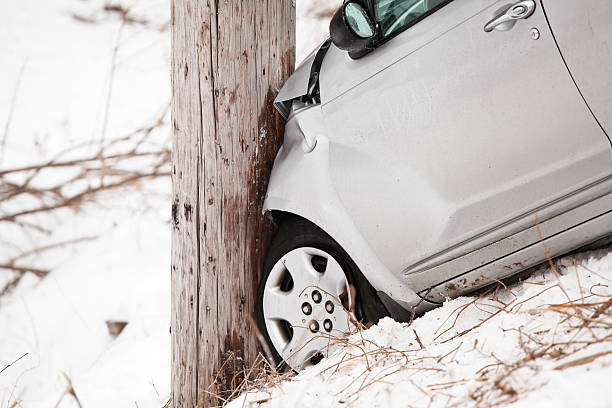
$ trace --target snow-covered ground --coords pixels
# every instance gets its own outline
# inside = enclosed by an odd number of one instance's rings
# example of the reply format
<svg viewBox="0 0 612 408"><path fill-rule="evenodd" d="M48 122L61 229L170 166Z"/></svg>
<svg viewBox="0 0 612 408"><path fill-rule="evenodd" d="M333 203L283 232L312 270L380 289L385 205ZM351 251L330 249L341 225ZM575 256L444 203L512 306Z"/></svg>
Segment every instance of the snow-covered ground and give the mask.
<svg viewBox="0 0 612 408"><path fill-rule="evenodd" d="M546 267L524 281L508 287L499 286L477 296L455 299L415 320L411 325L398 323L387 318L367 330L354 333L339 352L293 378L243 395L229 406L236 408L245 406L290 407L327 407L331 406L372 407L488 407L493 406L570 408L581 407L612 407L612 394L609 389L612 373L612 254L602 250L556 261L557 272Z"/></svg>
<svg viewBox="0 0 612 408"><path fill-rule="evenodd" d="M16 265L52 270L43 280L27 272L13 291L0 297L0 407L77 407L77 397L82 407L162 407L170 396L170 286L169 179L162 177L98 195L94 201L25 218L43 230L0 223L0 264L29 250L71 240L96 236L93 240L32 253L16 260ZM410 327L387 320L350 338L353 345L318 366L279 386L246 396L248 401L261 400L272 406L328 406L337 404L361 406L462 406L519 397L516 406L612 406L612 400L605 387L611 375L612 355L597 355L610 350L610 313L596 317L608 326L575 329L581 320L562 321L562 304L568 301L550 270L516 286L482 297L456 299L416 320ZM0 6L0 116L0 171L49 160L65 149L84 144L99 146L163 119L147 137L148 148L169 146L169 131L164 114L170 97L169 64L170 49L168 28L169 0L107 2L103 0L4 0ZM570 257L563 261L561 283L571 300L593 304L610 298L612 291L612 255L595 253L603 258L579 257L576 270ZM325 38L331 11L341 0L298 0L298 62ZM542 356L524 360L527 352L537 353L543 345L588 339L593 335L605 340L570 355L561 354L586 343L548 349ZM35 180L39 186L52 185L68 177L60 171L44 172ZM0 202L0 215L37 204L33 197L16 203ZM126 24L117 11L103 9L109 4L122 4L134 20ZM117 338L109 333L106 321L128 322ZM16 274L0 268L0 291ZM563 364L591 356L599 356L588 363L563 368ZM488 319L478 327L456 338L452 337ZM585 306L581 311L588 318L594 314ZM516 362L526 361L505 377ZM245 396L233 404L243 406Z"/></svg>
<svg viewBox="0 0 612 408"><path fill-rule="evenodd" d="M45 233L0 222L0 263L27 250L79 238L97 236L95 240L34 254L20 260L19 264L52 269L52 273L42 280L27 272L13 292L0 298L0 370L21 356L26 356L0 374L0 407L8 407L18 400L23 407L54 407L67 389L69 379L83 407L162 406L169 396L169 304L169 179L161 179L127 189L99 195L94 203L86 203L80 207L32 216L27 220L51 231ZM124 25L117 12L103 12L105 1L43 0L5 0L0 7L0 129L7 129L5 149L0 166L4 170L49 160L62 150L82 144L121 137L156 120L166 108L170 97L169 66L168 1L133 2L131 13L150 23ZM116 340L110 335L105 324L107 320L127 321L128 325ZM150 144L164 145L170 140L167 126L162 125L150 137ZM54 184L67 175L50 170L38 179L38 185ZM65 395L58 407L76 406L73 396ZM34 197L16 203L27 209L37 203ZM0 270L0 289L11 275L8 270ZM2 214L12 210L11 203L0 203Z"/></svg>
<svg viewBox="0 0 612 408"><path fill-rule="evenodd" d="M61 400L59 407L77 406L73 396L66 394L70 381L82 407L162 407L170 395L170 249L169 212L170 180L162 178L97 196L95 201L69 209L27 217L28 221L51 231L47 233L0 223L0 264L26 251L71 240L96 236L95 240L39 252L20 259L16 264L53 270L44 280L27 272L11 293L0 298L0 395L0 408L11 407L19 400L22 407L52 407ZM170 102L169 0L53 0L4 0L0 5L0 142L0 171L47 161L65 149L89 142L96 148L99 140L111 141L157 121ZM298 61L326 36L330 5L339 1L298 0ZM169 130L165 122L153 131L148 141L150 146L169 145ZM37 205L33 197L13 203L0 203L0 214ZM38 186L53 185L67 177L60 170L39 175ZM105 321L123 321L129 323L117 338L110 335ZM121 4L135 21L124 23L119 12L104 7ZM16 274L0 268L0 291ZM86 147L78 154L91 153Z"/></svg>

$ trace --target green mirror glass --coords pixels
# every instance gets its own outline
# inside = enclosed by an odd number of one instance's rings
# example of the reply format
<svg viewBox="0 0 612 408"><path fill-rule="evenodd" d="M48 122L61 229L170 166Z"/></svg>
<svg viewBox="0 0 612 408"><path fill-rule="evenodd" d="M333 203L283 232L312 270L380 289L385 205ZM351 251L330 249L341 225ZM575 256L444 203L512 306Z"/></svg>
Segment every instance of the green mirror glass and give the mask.
<svg viewBox="0 0 612 408"><path fill-rule="evenodd" d="M368 15L361 5L351 2L345 6L345 13L346 23L355 34L362 38L371 38L374 34L374 30Z"/></svg>

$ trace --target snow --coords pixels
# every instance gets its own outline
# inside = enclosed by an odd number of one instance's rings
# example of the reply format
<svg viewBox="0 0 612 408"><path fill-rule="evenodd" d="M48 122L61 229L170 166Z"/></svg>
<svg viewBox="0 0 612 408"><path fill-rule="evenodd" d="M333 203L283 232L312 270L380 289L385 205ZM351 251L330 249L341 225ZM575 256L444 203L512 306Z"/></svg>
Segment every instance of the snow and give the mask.
<svg viewBox="0 0 612 408"><path fill-rule="evenodd" d="M169 399L170 339L170 283L169 180L161 179L128 191L109 193L73 212L69 210L33 217L33 221L53 231L49 236L0 224L0 260L14 256L21 250L82 237L97 236L97 239L30 257L28 261L38 267L50 267L54 271L42 281L27 273L14 292L0 299L0 370L27 352L26 356L0 374L0 407L9 406L17 400L25 407L53 407L67 388L66 375L71 381L77 396L84 407L161 406ZM123 27L118 17L101 11L106 2L66 0L46 1L8 0L2 3L0 17L0 49L2 56L0 77L0 128L4 131L14 99L14 109L0 168L6 169L48 160L64 149L103 138L110 140L124 135L156 119L168 103L170 96L169 69L169 33L159 31L168 20L169 5L166 1L135 2L133 14L151 20L150 27L131 25ZM109 335L105 320L128 321L125 329L116 340ZM168 144L168 127L164 125L151 135L151 143ZM66 176L58 171L41 176L40 184L52 184ZM72 13L101 20L95 25L76 21ZM58 407L76 406L73 398L65 396ZM111 67L116 43L119 44L114 72ZM0 289L9 273L0 269ZM8 246L6 239L19 248ZM19 204L29 207L32 201ZM114 82L109 93L111 76Z"/></svg>
<svg viewBox="0 0 612 408"><path fill-rule="evenodd" d="M82 407L162 407L170 396L170 277L169 180L161 179L100 196L97 202L30 218L51 231L49 235L0 224L0 262L28 249L82 237L97 238L24 258L35 267L53 269L44 280L27 273L13 292L0 298L0 408L18 406L29 407L77 407L75 397L65 394L72 388ZM115 139L156 120L166 109L170 96L169 63L168 0L120 1L133 15L150 23L123 25L118 15L103 12L105 0L4 0L0 15L0 139L7 129L6 148L0 156L0 170L48 160L60 151L86 142ZM232 406L265 399L268 406L332 406L344 401L354 406L466 406L478 404L469 396L477 390L493 392L485 398L503 398L493 383L509 366L525 357L524 346L536 347L516 330L520 329L542 344L609 336L609 329L574 330L577 320L564 321L559 314L546 308L567 301L552 270L545 270L523 283L497 292L497 299L508 304L508 310L482 322L502 305L489 294L476 302L474 297L455 299L406 326L388 319L349 338L350 345L313 368L276 386L243 395ZM612 406L612 398L607 388L612 370L612 354L603 355L588 363L554 371L558 365L611 350L609 339L569 354L535 359L508 376L506 390L516 390L515 407ZM572 300L596 302L612 295L612 255L600 252L578 256L576 271L571 257L560 261L561 284ZM341 0L297 0L298 29L297 62L325 38L331 13ZM166 115L164 124L151 133L151 145L168 146L169 132ZM126 321L128 326L115 338L109 334L105 321ZM43 186L65 179L63 172L52 172L38 180ZM0 269L0 289L12 276ZM450 338L483 322L480 326L457 338ZM465 307L454 326L450 328L459 308ZM334 366L348 355L358 356L350 361ZM0 210L8 212L7 203L0 203ZM371 352L366 363L362 350ZM33 202L19 202L27 209ZM415 332L425 348L419 347Z"/></svg>
<svg viewBox="0 0 612 408"><path fill-rule="evenodd" d="M54 232L49 236L0 225L0 262L28 249L82 237L96 236L96 239L26 258L33 266L52 269L52 274L41 280L27 273L12 293L0 298L0 371L20 357L25 356L0 374L0 407L10 406L16 401L29 408L55 406L67 388L69 379L83 407L164 406L170 395L170 239L169 219L170 181L163 179L126 191L110 193L74 212L70 210L31 219ZM5 0L0 7L0 91L0 143L7 128L6 149L0 156L0 170L46 161L65 149L87 142L123 136L157 119L170 100L170 70L169 0L107 2L103 0ZM330 10L324 2L298 0L299 21L297 60L301 59L326 37L327 21L311 14L321 9ZM124 5L136 17L151 21L148 25L124 25L116 14L102 12L107 3ZM170 128L165 124L151 135L152 143L168 145ZM127 326L116 339L108 334L106 320L127 321ZM49 185L65 178L65 174L55 172L41 177L40 185ZM73 398L64 395L59 408L77 406ZM0 290L12 276L6 271L0 270ZM0 203L1 211L8 211L7 203ZM26 208L34 203L20 202Z"/></svg>
<svg viewBox="0 0 612 408"><path fill-rule="evenodd" d="M296 31L297 35L296 42L296 61L297 65L317 46L321 44L329 35L329 21L335 10L342 4L342 0L297 0L296 21Z"/></svg>
<svg viewBox="0 0 612 408"><path fill-rule="evenodd" d="M565 313L580 310L584 316L594 316L593 311L612 300L612 255L608 250L564 258L556 262L558 272L546 267L524 281L505 288L501 287L479 296L463 297L445 302L442 307L432 310L408 325L386 318L367 330L354 333L340 351L291 379L244 394L229 407L253 406L282 407L289 406L312 407L345 405L355 407L472 407L500 405L518 407L612 407L612 396L608 389L612 374L611 313L586 327L580 318L567 319ZM574 364L581 359L592 356L598 357L584 364ZM594 303L593 310L580 305ZM570 300L577 308L567 308Z"/></svg>

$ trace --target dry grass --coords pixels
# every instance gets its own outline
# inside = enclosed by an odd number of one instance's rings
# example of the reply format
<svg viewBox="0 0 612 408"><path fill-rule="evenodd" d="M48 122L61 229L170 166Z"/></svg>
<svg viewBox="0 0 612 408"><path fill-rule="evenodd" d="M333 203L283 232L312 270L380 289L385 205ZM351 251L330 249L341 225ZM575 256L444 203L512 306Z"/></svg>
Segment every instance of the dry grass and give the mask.
<svg viewBox="0 0 612 408"><path fill-rule="evenodd" d="M10 292L27 272L42 278L50 272L50 268L37 266L31 262L47 252L91 241L96 236L85 236L23 248L17 245L15 235L26 236L28 241L49 240L53 235L52 224L68 214L81 212L85 206L102 202L105 194L125 190L139 190L145 182L169 176L170 149L168 143L158 144L151 140L152 133L163 127L168 108L166 107L153 122L123 137L105 142L93 141L75 146L59 153L49 160L14 168L0 169L0 229L7 232L0 241L5 258L0 258L0 269L13 275L0 289L0 296Z"/></svg>
<svg viewBox="0 0 612 408"><path fill-rule="evenodd" d="M424 343L413 326L406 324L405 329L414 334L414 347L401 349L392 346L375 344L363 332L367 328L355 321L351 335L345 339L323 334L333 346L341 349L338 357L326 363L318 372L326 382L337 376L342 376L355 367L362 367L361 372L351 374L351 380L343 383L343 388L335 391L336 403L348 403L357 399L361 393L376 384L395 384L398 378L411 382L429 403L444 400L443 406L456 407L468 406L481 407L499 406L520 399L536 388L529 385L529 378L544 366L554 370L562 370L587 364L612 353L612 296L602 293L601 289L610 288L608 284L596 284L583 288L576 263L574 267L581 296L572 300L560 281L561 277L573 272L566 269L563 274L549 256L549 266L553 269L557 282L550 284L543 282L524 281L510 287L502 282L497 282L448 314L435 332L435 339L429 344ZM467 337L471 333L475 333L490 320L496 318L503 324L503 316L526 314L546 315L548 321L559 320L557 327L553 330L530 331L519 327L505 330L517 332L520 348L512 360L504 361L492 355L493 363L479 368L469 377L423 384L413 380L415 375L430 372L446 373L449 364L458 362L457 354L478 350L480 335ZM209 392L223 405L244 393L248 394L243 405L254 406L269 401L279 389L282 393L283 381L290 381L293 374L289 372L281 373L261 355L256 363L231 392L221 396L213 391ZM544 304L536 308L525 308L553 290L560 290L567 301L557 304ZM485 317L466 328L457 329L464 313L470 309L484 313ZM542 285L537 293L519 301L515 291ZM426 350L428 346L442 345L451 342L457 345L439 355ZM610 350L589 352L590 347L610 345ZM355 320L351 311L346 311L349 319ZM464 348L468 337L470 350Z"/></svg>
<svg viewBox="0 0 612 408"><path fill-rule="evenodd" d="M263 390L270 389L281 386L282 382L290 378L294 374L291 372L278 370L276 366L270 363L263 354L259 354L255 361L249 369L245 368L241 358L234 353L230 353L218 371L214 381L207 390L200 394L196 408L211 407L219 407L224 406L245 392L253 392L253 390ZM260 401L261 403L266 402L265 399Z"/></svg>
<svg viewBox="0 0 612 408"><path fill-rule="evenodd" d="M550 333L528 333L519 331L523 356L512 362L500 362L496 369L486 368L482 371L483 377L483 384L474 391L471 396L479 407L500 405L519 398L523 390L518 390L513 387L512 375L523 368L536 370L536 363L541 360L549 360L553 361L566 360L572 356L596 344L608 344L612 342L612 335L609 331L612 327L612 315L608 310L612 302L612 296L602 301L598 300L588 302L583 298L558 305L549 305L542 308L518 311L513 313L527 313L532 312L551 313L559 315L566 328L565 335L570 335L573 339L566 341L554 341L554 333L551 339ZM590 362L612 351L597 353L591 356L569 361L556 366L555 370L561 370ZM585 331L589 334L585 337L579 335Z"/></svg>
<svg viewBox="0 0 612 408"><path fill-rule="evenodd" d="M0 296L9 293L27 272L43 278L52 268L38 261L42 255L59 248L70 247L92 240L94 236L82 236L60 241L52 238L54 229L67 214L80 212L87 204L101 203L105 194L121 190L139 190L146 181L169 176L170 149L168 141L153 143L160 138L152 135L164 126L169 109L169 103L151 123L124 136L111 139L106 136L118 56L124 27L135 26L165 32L169 26L168 22L159 24L139 16L129 7L110 1L100 7L94 8L86 15L71 13L72 17L81 23L96 24L111 20L119 20L121 24L114 48L110 66L108 91L104 101L104 113L100 138L76 145L56 154L50 159L12 168L1 167L8 153L6 149L12 114L19 96L21 77L27 61L23 65L14 88L9 117L0 141L0 230L4 231L0 238L0 273L10 275L0 283Z"/></svg>
<svg viewBox="0 0 612 408"><path fill-rule="evenodd" d="M66 397L70 397L77 404L78 408L82 408L82 405L79 399L73 386L71 378L65 373L61 373L63 377L66 382L66 387L55 406L55 408L58 408L64 399Z"/></svg>
<svg viewBox="0 0 612 408"><path fill-rule="evenodd" d="M161 32L166 31L169 27L169 22L156 26L149 19L141 17L132 12L131 8L117 2L107 2L102 7L87 14L77 13L73 12L69 15L76 21L87 24L98 24L118 17L124 25L131 25L143 27L147 27L157 29Z"/></svg>

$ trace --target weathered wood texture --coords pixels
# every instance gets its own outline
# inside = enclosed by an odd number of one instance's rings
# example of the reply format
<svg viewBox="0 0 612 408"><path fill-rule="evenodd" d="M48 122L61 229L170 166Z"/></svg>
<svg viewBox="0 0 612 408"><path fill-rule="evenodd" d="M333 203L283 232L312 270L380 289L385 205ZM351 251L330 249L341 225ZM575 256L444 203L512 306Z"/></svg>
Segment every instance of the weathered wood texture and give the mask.
<svg viewBox="0 0 612 408"><path fill-rule="evenodd" d="M172 4L173 168L172 243L172 392L174 407L194 407L202 399L224 360L234 352L248 364L257 356L259 346L247 317L254 314L257 285L261 274L264 252L271 236L271 225L261 215L262 204L272 163L282 138L283 123L272 107L273 96L293 69L295 50L295 9L291 0L174 0Z"/></svg>

